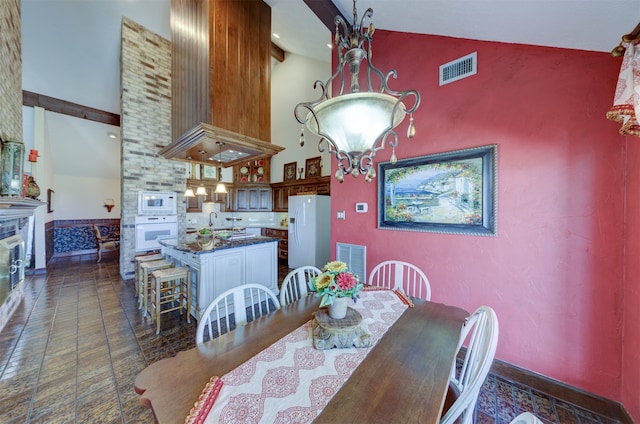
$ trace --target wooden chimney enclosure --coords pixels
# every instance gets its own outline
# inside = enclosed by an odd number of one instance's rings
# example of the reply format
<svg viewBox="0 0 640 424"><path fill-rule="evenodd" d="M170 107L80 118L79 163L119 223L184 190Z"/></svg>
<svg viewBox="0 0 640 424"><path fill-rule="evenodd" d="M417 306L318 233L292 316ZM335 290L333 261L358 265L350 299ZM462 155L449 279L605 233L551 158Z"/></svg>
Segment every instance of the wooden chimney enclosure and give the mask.
<svg viewBox="0 0 640 424"><path fill-rule="evenodd" d="M175 140L201 122L267 142L271 142L270 77L271 26L271 8L261 0L171 0L172 66L172 135Z"/></svg>

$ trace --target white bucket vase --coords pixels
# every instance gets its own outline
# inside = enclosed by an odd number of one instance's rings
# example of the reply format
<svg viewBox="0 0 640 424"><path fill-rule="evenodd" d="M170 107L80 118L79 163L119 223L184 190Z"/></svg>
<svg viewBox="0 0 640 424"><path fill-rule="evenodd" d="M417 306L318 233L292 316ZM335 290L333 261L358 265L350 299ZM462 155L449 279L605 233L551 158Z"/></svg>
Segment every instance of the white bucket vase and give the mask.
<svg viewBox="0 0 640 424"><path fill-rule="evenodd" d="M344 297L335 297L333 303L329 305L329 316L334 319L341 319L345 318L347 311L348 302L352 299Z"/></svg>

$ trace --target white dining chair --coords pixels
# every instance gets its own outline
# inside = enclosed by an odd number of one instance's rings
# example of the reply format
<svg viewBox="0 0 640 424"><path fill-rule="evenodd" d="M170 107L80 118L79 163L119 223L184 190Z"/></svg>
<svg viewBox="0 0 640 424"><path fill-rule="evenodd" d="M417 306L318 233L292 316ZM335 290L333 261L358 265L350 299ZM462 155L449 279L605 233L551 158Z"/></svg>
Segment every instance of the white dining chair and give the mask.
<svg viewBox="0 0 640 424"><path fill-rule="evenodd" d="M414 265L407 262L395 260L389 260L380 263L374 267L369 276L368 283L370 285L388 288L393 290L402 289L407 295L424 300L430 300L431 296L431 289L429 281L424 272Z"/></svg>
<svg viewBox="0 0 640 424"><path fill-rule="evenodd" d="M302 266L289 272L284 279L280 291L279 298L281 306L284 306L297 300L307 295L308 293L308 281L313 277L320 275L322 271L318 268L314 266Z"/></svg>
<svg viewBox="0 0 640 424"><path fill-rule="evenodd" d="M473 420L473 413L481 387L489 371L494 358L498 340L499 330L498 320L494 310L488 306L481 306L468 318L463 327L458 347L458 352L465 343L466 351L461 366L457 365L455 360L452 367L450 379L450 386L458 396L441 419L440 424L452 424L460 417L462 417L461 424L471 424Z"/></svg>
<svg viewBox="0 0 640 424"><path fill-rule="evenodd" d="M196 344L201 344L205 341L204 336L208 335L208 341L258 318L268 314L280 308L280 303L274 293L264 285L251 283L238 286L230 289L220 294L209 304L200 318L196 332Z"/></svg>
<svg viewBox="0 0 640 424"><path fill-rule="evenodd" d="M529 412L524 412L513 419L510 423L511 424L542 424L544 423L533 414Z"/></svg>

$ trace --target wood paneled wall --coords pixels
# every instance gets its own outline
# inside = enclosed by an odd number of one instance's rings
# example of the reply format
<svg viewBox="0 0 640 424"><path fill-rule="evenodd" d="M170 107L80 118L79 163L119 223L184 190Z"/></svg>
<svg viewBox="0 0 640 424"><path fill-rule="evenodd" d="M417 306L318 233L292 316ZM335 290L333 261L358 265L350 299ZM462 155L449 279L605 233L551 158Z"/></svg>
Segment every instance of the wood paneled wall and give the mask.
<svg viewBox="0 0 640 424"><path fill-rule="evenodd" d="M172 0L172 41L173 104L172 133L174 139L200 122L205 122L232 131L270 142L271 129L270 90L271 8L261 0L207 0L200 2L181 0Z"/></svg>

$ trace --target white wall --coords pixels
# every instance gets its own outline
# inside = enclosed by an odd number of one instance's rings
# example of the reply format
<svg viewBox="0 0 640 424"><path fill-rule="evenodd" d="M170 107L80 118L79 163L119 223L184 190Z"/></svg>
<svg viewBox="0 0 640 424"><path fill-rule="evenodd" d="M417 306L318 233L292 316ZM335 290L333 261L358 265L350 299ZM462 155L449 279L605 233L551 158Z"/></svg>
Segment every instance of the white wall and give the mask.
<svg viewBox="0 0 640 424"><path fill-rule="evenodd" d="M36 179L41 191L39 200L47 202L47 189L52 189L54 193L53 213L47 214L45 221L71 219L120 219L120 151L119 128L87 120L46 111L43 125L44 137L44 148L38 148L40 156L35 166L25 160L25 172L39 175ZM34 130L35 126L33 108L24 107L24 140L26 151L34 147ZM104 206L104 201L108 197L116 202L110 214ZM117 140L108 137L109 131L118 134Z"/></svg>
<svg viewBox="0 0 640 424"><path fill-rule="evenodd" d="M61 174L55 174L53 213L56 220L97 219L120 219L120 178L113 179L86 177L80 178L73 176ZM104 201L108 197L116 202L110 214L104 206Z"/></svg>
<svg viewBox="0 0 640 424"><path fill-rule="evenodd" d="M98 1L76 0L53 1L33 0L21 0L22 31L22 85L25 90L120 114L120 27L123 16L134 20L162 37L170 39L170 0L102 0Z"/></svg>
<svg viewBox="0 0 640 424"><path fill-rule="evenodd" d="M318 150L318 137L312 135L309 131L305 131L305 146L300 148L299 141L301 126L294 117L294 109L297 103L310 101L319 97L321 92L313 89L313 85L316 80L326 81L331 75L330 51L327 49L327 62L310 59L299 55L287 55L285 61L272 67L271 81L272 117L271 125L272 131L271 142L287 148L272 158L271 167L271 182L283 182L283 168L286 163L297 162L297 168L304 168L306 159L321 156L323 165L322 175L330 175L331 171L330 155L325 151L322 155Z"/></svg>

